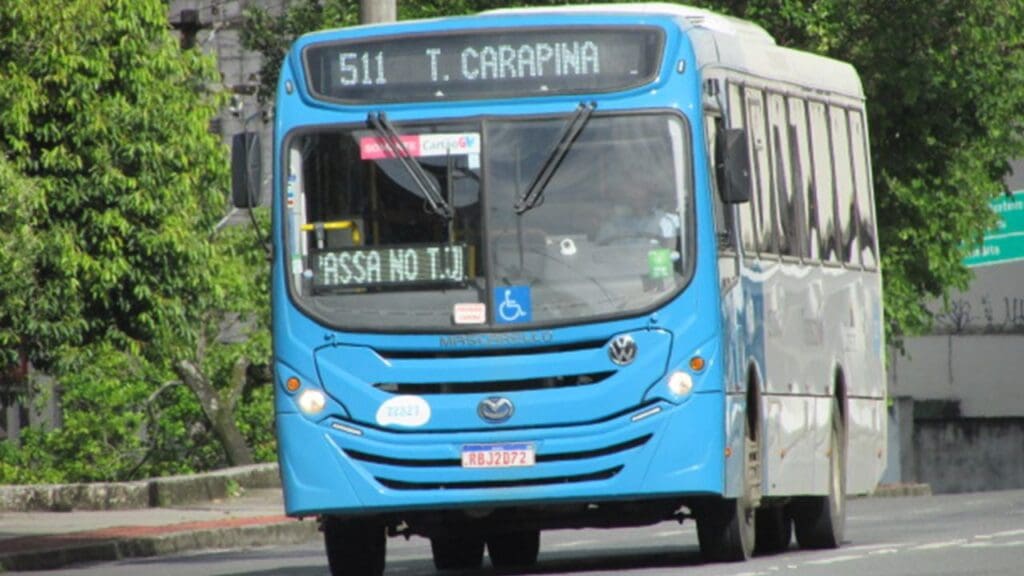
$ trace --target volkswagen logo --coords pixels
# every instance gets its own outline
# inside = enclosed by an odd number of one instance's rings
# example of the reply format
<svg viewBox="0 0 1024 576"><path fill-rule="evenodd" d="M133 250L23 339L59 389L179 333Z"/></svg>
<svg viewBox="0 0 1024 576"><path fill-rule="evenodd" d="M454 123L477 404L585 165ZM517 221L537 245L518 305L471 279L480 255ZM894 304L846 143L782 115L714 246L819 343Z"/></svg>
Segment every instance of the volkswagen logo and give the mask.
<svg viewBox="0 0 1024 576"><path fill-rule="evenodd" d="M620 335L613 339L608 347L608 354L613 363L620 366L625 366L630 364L634 361L637 354L638 348L636 343L632 337L628 335Z"/></svg>
<svg viewBox="0 0 1024 576"><path fill-rule="evenodd" d="M477 413L484 421L495 424L507 421L514 413L515 409L513 404L508 398L500 397L489 397L482 400L478 406Z"/></svg>

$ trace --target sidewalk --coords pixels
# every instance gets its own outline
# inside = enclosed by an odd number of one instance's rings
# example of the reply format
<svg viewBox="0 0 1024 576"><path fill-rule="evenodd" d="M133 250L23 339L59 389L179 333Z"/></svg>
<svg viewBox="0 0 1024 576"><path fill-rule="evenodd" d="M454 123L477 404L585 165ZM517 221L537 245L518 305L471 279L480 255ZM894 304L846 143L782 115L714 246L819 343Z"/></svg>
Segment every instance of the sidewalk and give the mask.
<svg viewBox="0 0 1024 576"><path fill-rule="evenodd" d="M276 465L262 465L209 474L116 485L79 485L36 487L0 487L0 570L51 570L77 563L112 561L125 558L155 556L205 549L220 549L304 543L319 538L315 519L300 521L283 516L283 503L280 488L271 486L276 478ZM112 492L121 495L136 488L150 496L140 505L140 496L109 498ZM253 481L254 468L259 472Z"/></svg>
<svg viewBox="0 0 1024 576"><path fill-rule="evenodd" d="M320 539L316 519L296 520L283 516L283 502L276 465L268 464L225 470L211 473L127 483L43 486L0 486L0 571L52 570L78 563L115 561L120 559L157 556L207 549L223 549L298 544ZM930 487L922 484L880 485L873 497L931 495Z"/></svg>

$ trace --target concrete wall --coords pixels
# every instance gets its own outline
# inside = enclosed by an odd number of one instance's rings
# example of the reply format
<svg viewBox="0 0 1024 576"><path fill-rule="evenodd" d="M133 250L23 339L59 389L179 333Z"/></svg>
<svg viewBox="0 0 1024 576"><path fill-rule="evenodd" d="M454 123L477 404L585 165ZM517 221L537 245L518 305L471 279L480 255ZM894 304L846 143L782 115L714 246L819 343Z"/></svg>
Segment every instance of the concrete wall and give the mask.
<svg viewBox="0 0 1024 576"><path fill-rule="evenodd" d="M965 418L957 415L959 404L945 400L917 400L907 397L892 398L889 409L889 451L886 470L881 482L885 484L902 483L928 483L933 493L953 493L1024 488L1024 417L1002 418Z"/></svg>
<svg viewBox="0 0 1024 576"><path fill-rule="evenodd" d="M1024 334L939 334L908 339L906 343L907 356L892 354L890 358L890 396L912 396L916 401L929 400L956 402L959 406L959 414L965 417L1024 417Z"/></svg>
<svg viewBox="0 0 1024 576"><path fill-rule="evenodd" d="M972 269L975 276L967 292L952 295L948 309L937 311L934 333L930 335L905 339L906 356L891 351L889 357L889 388L891 396L905 396L920 400L948 400L958 402L963 417L1024 417L1024 261Z"/></svg>
<svg viewBox="0 0 1024 576"><path fill-rule="evenodd" d="M967 292L952 296L949 309L937 314L934 334L905 340L906 355L889 353L890 394L895 400L890 422L897 421L890 429L890 447L896 444L901 454L891 459L885 481L920 482L929 483L934 493L945 493L1024 488L1024 263L1012 263L973 269L975 278Z"/></svg>
<svg viewBox="0 0 1024 576"><path fill-rule="evenodd" d="M934 493L953 493L1024 488L1024 418L972 418L968 419L920 419L915 421L913 438L914 452L913 481L929 483Z"/></svg>

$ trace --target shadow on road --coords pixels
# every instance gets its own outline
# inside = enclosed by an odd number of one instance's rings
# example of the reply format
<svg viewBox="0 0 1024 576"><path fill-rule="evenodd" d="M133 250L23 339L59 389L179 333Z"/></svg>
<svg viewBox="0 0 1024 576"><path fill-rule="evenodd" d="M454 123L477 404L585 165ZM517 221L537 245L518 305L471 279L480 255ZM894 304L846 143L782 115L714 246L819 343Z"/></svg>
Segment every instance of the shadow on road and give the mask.
<svg viewBox="0 0 1024 576"><path fill-rule="evenodd" d="M447 574L491 576L520 576L550 574L570 574L588 572L619 572L626 574L645 569L678 568L705 564L697 548L681 545L629 549L623 548L611 550L577 549L569 551L542 551L537 563L525 570L493 569L485 557L484 566L478 570L451 572L438 572L428 558L395 558L388 561L385 575L400 574L404 576L429 576ZM235 566L224 566L225 571L213 569L212 573L224 576L323 576L328 573L325 557L323 564L309 564L316 557L308 550L292 550L284 552L278 549L273 551L253 550L245 556L255 563L272 556L279 563L294 560L295 566L236 571L239 560L237 552L214 553L172 558L158 558L133 562L141 567L150 563L182 573L191 573L190 565L201 566L208 570L220 562L235 564Z"/></svg>

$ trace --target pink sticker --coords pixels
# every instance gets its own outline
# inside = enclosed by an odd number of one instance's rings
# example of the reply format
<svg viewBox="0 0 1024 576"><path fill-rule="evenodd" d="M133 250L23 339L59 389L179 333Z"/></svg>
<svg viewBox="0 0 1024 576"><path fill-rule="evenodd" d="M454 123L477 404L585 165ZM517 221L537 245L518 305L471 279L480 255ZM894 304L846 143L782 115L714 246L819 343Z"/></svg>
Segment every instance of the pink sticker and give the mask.
<svg viewBox="0 0 1024 576"><path fill-rule="evenodd" d="M371 160L387 158L394 158L395 156L391 151L390 147L386 145L383 138L371 137L365 137L360 139L360 147L361 159L366 160ZM416 157L420 156L420 135L401 135L400 140L411 157Z"/></svg>
<svg viewBox="0 0 1024 576"><path fill-rule="evenodd" d="M453 310L454 320L455 324L482 324L486 322L486 305L483 303L455 303Z"/></svg>

